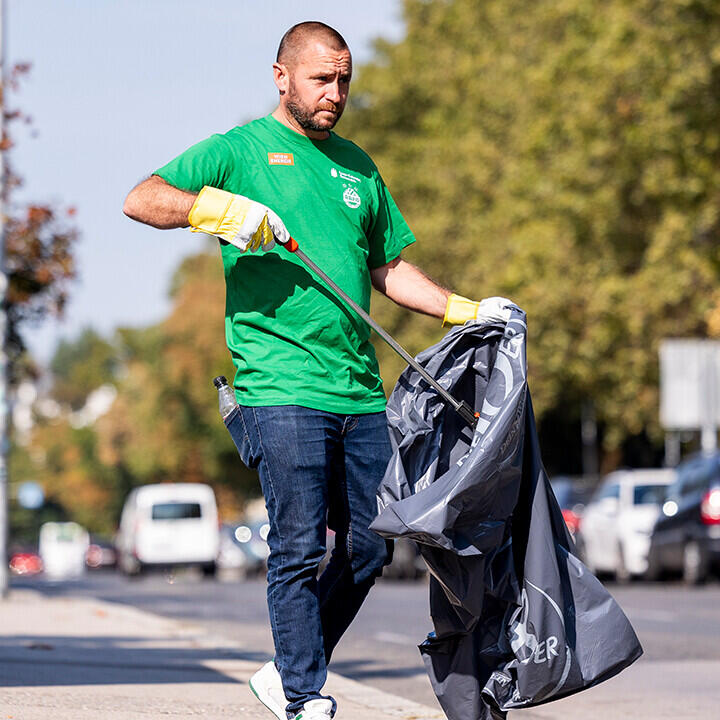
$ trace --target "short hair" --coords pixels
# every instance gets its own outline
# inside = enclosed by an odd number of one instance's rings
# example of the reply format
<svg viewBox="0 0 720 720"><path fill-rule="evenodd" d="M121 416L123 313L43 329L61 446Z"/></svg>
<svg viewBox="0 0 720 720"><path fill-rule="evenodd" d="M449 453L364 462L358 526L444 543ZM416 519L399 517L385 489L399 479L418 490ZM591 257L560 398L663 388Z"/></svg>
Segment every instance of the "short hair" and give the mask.
<svg viewBox="0 0 720 720"><path fill-rule="evenodd" d="M333 28L319 21L305 21L292 26L283 36L280 42L276 58L276 62L288 65L295 63L301 51L310 41L315 40L323 42L335 50L349 49L347 43L340 33Z"/></svg>

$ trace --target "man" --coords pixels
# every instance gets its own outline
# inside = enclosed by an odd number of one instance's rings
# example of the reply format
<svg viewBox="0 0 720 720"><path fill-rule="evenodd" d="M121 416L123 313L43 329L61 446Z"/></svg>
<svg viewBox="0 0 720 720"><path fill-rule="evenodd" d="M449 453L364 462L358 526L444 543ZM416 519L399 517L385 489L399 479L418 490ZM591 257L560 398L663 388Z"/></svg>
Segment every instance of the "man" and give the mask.
<svg viewBox="0 0 720 720"><path fill-rule="evenodd" d="M370 158L352 143L331 132L345 108L352 71L351 53L340 34L321 22L305 22L293 27L283 36L273 68L280 103L271 115L212 137L189 149L131 191L123 209L129 217L159 228L185 227L219 236L227 287L226 338L236 369L234 384L239 407L225 419L244 463L258 470L269 516L268 603L276 656L252 678L251 687L261 701L281 720L326 720L335 714L335 701L322 693L329 657L391 555L386 542L367 529L375 514L375 493L391 454L384 412L385 398L367 326L304 267L296 257L274 243L287 244L291 236L362 306L369 309L371 285L402 306L458 324L474 317L508 318L501 298L477 304L449 293L399 256L414 238ZM326 524L336 531L336 542L329 564L319 580L316 571L325 551Z"/></svg>

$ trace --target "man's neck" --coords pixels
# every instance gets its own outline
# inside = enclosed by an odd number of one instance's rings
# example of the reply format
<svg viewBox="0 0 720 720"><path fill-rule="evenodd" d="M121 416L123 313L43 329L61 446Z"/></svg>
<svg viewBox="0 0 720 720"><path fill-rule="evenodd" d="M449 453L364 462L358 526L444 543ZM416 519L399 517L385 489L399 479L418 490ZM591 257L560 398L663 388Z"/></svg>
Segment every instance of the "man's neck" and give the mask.
<svg viewBox="0 0 720 720"><path fill-rule="evenodd" d="M294 117L286 112L280 104L273 112L272 115L275 119L292 130L300 134L315 140L323 140L328 138L330 134L328 131L319 131L307 130L301 127L297 122Z"/></svg>

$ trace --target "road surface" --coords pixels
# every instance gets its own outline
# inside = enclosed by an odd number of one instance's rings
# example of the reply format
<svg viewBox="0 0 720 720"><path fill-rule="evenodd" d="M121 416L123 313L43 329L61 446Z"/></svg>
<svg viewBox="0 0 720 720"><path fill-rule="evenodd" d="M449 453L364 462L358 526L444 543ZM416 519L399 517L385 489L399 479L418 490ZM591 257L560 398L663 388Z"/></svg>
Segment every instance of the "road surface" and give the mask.
<svg viewBox="0 0 720 720"><path fill-rule="evenodd" d="M193 573L157 574L130 580L112 572L94 572L81 581L50 582L41 578L13 579L13 586L30 588L52 595L84 595L133 606L167 617L187 619L249 650L271 656L272 645L266 609L264 581L208 581ZM337 648L330 667L337 673L430 706L437 706L416 647L430 629L426 582L395 582L381 581L375 587L355 622ZM685 663L707 660L720 660L720 582L696 589L688 589L679 584L667 583L659 584L638 583L627 586L608 585L632 622L645 650L641 663L665 663L669 661ZM717 688L708 688L708 692L718 693Z"/></svg>

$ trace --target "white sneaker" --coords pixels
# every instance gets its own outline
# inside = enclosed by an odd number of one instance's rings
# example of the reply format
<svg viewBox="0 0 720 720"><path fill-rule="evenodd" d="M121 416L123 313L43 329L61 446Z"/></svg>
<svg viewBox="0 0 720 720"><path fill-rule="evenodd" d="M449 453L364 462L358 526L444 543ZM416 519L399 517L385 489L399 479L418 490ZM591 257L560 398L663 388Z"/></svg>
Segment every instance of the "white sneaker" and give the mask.
<svg viewBox="0 0 720 720"><path fill-rule="evenodd" d="M294 715L294 720L330 720L332 717L333 701L326 699L315 699L305 703L302 710Z"/></svg>
<svg viewBox="0 0 720 720"><path fill-rule="evenodd" d="M285 709L288 703L285 697L280 675L273 661L270 661L261 667L252 677L249 682L249 687L258 699L264 705L280 720L287 720L287 714ZM319 716L317 717L323 718L326 716Z"/></svg>

